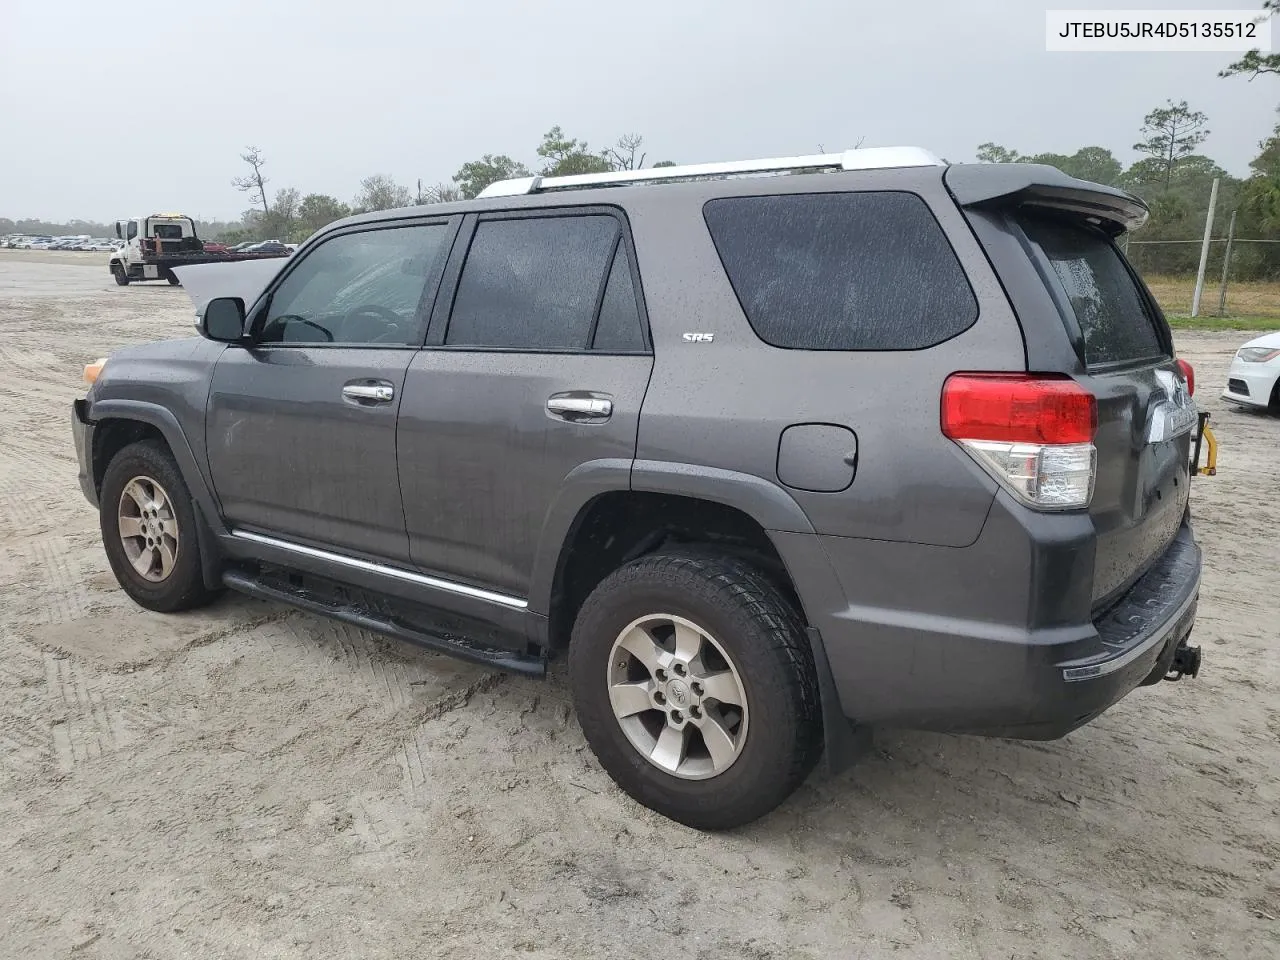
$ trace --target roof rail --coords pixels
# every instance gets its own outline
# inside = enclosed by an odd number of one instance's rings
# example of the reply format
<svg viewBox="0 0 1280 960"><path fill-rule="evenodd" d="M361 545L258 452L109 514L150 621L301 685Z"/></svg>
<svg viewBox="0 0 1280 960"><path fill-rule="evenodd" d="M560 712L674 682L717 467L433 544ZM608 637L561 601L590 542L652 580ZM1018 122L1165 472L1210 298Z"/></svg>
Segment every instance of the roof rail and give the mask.
<svg viewBox="0 0 1280 960"><path fill-rule="evenodd" d="M946 166L945 161L926 149L908 146L853 149L838 153L663 167L590 174L552 177L535 176L494 182L479 193L478 198L514 196L565 189L614 186L640 182L709 178L800 170L856 170L927 166Z"/></svg>

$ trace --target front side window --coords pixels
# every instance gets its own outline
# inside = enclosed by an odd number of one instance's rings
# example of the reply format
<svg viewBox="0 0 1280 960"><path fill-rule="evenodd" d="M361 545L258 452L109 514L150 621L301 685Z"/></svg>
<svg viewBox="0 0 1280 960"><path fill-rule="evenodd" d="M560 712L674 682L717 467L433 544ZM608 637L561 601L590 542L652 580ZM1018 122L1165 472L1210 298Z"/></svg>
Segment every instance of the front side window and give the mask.
<svg viewBox="0 0 1280 960"><path fill-rule="evenodd" d="M418 308L427 283L436 273L439 261L446 253L451 228L446 223L381 229L336 236L312 249L272 294L260 326L259 343L330 343L411 345L420 342L424 323Z"/></svg>
<svg viewBox="0 0 1280 960"><path fill-rule="evenodd" d="M450 346L560 351L588 349L602 286L621 231L617 220L604 214L495 220L479 222L460 278L444 343Z"/></svg>

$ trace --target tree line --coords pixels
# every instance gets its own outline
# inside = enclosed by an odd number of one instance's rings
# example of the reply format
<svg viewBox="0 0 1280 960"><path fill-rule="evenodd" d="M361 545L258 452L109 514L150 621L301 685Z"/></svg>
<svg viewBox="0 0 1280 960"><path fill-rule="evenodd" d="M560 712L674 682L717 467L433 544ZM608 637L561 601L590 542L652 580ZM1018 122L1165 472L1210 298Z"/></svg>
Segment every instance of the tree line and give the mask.
<svg viewBox="0 0 1280 960"><path fill-rule="evenodd" d="M425 185L419 180L413 189L382 173L365 177L350 203L324 193L303 193L291 185L272 192L267 186L271 181L264 170L268 162L259 147L248 146L240 158L248 168L245 173L232 179L232 185L246 195L252 207L245 211L239 224L221 230L219 238L227 242L273 238L298 242L334 220L358 213L475 198L487 185L500 180L534 175L557 176L641 169L647 160L643 136L634 133L624 134L612 146L594 151L585 140L568 137L558 124L545 133L535 151L539 160L532 168L506 154L488 154L463 164L450 181ZM674 166L673 161L661 161L651 166Z"/></svg>
<svg viewBox="0 0 1280 960"><path fill-rule="evenodd" d="M1168 102L1145 115L1134 147L1141 158L1127 168L1108 148L1094 145L1082 147L1072 154L1046 153L1027 154L989 141L977 147L977 160L989 163L1040 163L1053 165L1071 176L1122 188L1143 198L1152 212L1147 227L1133 236L1129 256L1143 272L1167 274L1195 272L1200 248L1194 243L1154 242L1199 240L1202 236L1213 179L1220 179L1214 236L1222 237L1233 211L1236 215L1236 236L1248 240L1280 240L1280 123L1259 144L1259 152L1250 165L1250 176L1235 178L1197 149L1209 135L1208 117L1185 102ZM1232 252L1233 276L1241 278L1280 278L1280 244L1242 242Z"/></svg>

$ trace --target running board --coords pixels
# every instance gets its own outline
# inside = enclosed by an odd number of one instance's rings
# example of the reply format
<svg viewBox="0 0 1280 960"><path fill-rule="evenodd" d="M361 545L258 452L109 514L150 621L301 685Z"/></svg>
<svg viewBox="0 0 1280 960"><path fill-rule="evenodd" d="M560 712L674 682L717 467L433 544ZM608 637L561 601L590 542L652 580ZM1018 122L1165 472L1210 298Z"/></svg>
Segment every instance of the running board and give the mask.
<svg viewBox="0 0 1280 960"><path fill-rule="evenodd" d="M229 569L223 572L222 583L229 588L257 599L280 602L308 612L324 616L434 651L486 666L528 676L545 677L547 668L545 658L496 647L481 646L455 634L429 631L401 623L391 616L334 600L303 588L291 590L275 583L268 584L243 570Z"/></svg>

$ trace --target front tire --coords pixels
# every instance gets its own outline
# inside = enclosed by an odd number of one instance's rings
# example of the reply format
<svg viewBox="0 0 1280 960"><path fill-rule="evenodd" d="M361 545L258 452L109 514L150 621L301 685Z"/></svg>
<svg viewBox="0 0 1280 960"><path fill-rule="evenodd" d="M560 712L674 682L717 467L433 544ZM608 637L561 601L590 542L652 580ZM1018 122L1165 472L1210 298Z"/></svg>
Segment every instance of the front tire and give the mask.
<svg viewBox="0 0 1280 960"><path fill-rule="evenodd" d="M149 440L127 445L113 457L105 472L100 493L100 527L107 558L122 589L142 607L159 612L177 612L205 605L219 594L205 588L197 536L197 520L189 491L174 458L161 443Z"/></svg>
<svg viewBox="0 0 1280 960"><path fill-rule="evenodd" d="M116 263L111 265L111 271L114 277L116 284L120 286L127 286L130 281L128 276L125 270L121 264Z"/></svg>
<svg viewBox="0 0 1280 960"><path fill-rule="evenodd" d="M784 801L810 772L821 751L821 726L816 673L802 619L763 573L743 560L729 556L665 553L643 557L611 573L586 599L575 623L569 655L570 682L581 729L604 769L622 789L640 803L676 821L703 830L729 829L758 819Z"/></svg>

